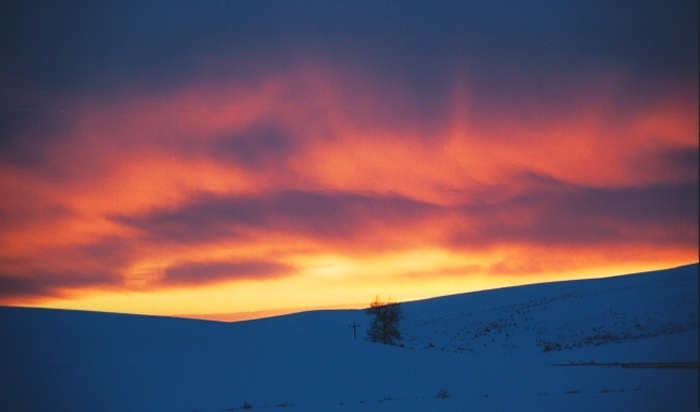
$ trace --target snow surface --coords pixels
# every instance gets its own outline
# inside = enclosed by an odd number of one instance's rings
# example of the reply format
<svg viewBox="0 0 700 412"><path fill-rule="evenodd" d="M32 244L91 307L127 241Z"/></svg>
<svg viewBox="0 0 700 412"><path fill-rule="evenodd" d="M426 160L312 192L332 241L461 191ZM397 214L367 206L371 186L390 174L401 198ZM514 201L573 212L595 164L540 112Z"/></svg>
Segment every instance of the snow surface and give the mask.
<svg viewBox="0 0 700 412"><path fill-rule="evenodd" d="M404 304L403 347L377 344L363 340L368 318L362 311L317 311L246 322L226 323L157 317L25 308L0 308L0 411L215 411L242 410L245 402L255 410L287 411L491 411L524 410L608 411L627 410L652 411L698 411L698 264L670 270L595 280L562 282L451 296ZM653 368L660 362L682 362L691 368ZM353 339L351 323L361 323L357 341ZM448 398L435 397L441 389L447 389Z"/></svg>

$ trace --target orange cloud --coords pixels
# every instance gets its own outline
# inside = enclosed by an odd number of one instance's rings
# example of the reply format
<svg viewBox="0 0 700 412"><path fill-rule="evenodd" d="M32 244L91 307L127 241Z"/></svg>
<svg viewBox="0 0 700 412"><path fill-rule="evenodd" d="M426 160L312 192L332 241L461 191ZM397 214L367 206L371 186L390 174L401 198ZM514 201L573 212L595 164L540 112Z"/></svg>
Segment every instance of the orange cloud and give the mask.
<svg viewBox="0 0 700 412"><path fill-rule="evenodd" d="M485 287L554 277L598 275L607 268L651 268L697 261L698 228L698 112L697 97L679 87L664 88L637 100L626 76L582 79L553 98L531 97L499 106L471 94L463 79L444 100L443 114L430 119L406 91L393 89L346 71L306 63L287 72L249 82L194 83L177 91L150 95L134 93L95 99L68 98L60 108L48 107L49 116L63 118L54 128L22 128L23 149L41 161L21 161L11 156L0 162L0 303L62 305L84 302L123 308L108 296L119 291L140 296L140 309L164 313L176 312L168 291L183 290L215 296L214 287L269 293L268 307L224 306L191 308L202 313L329 305L319 288L335 284L338 301L353 303L386 287L403 290L396 297L416 298L409 288L438 293L454 293L474 287L473 281ZM307 288L306 304L289 297L276 299L290 285ZM383 278L367 275L378 270L388 274Z"/></svg>

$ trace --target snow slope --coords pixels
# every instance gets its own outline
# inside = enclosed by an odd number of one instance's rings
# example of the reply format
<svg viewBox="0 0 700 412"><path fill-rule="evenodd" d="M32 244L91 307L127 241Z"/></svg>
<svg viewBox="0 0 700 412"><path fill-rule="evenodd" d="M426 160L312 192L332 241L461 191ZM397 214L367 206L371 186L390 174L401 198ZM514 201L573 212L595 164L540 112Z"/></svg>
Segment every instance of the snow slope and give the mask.
<svg viewBox="0 0 700 412"><path fill-rule="evenodd" d="M0 308L0 411L211 411L242 410L245 402L254 410L335 411L364 411L565 410L569 411L644 410L698 410L698 264L664 271L596 280L562 282L451 296L405 304L404 347L393 347L353 339L350 324L361 323L365 328L369 321L362 311L318 311L238 323L225 323L142 316L20 308ZM441 389L447 389L448 398L435 397Z"/></svg>

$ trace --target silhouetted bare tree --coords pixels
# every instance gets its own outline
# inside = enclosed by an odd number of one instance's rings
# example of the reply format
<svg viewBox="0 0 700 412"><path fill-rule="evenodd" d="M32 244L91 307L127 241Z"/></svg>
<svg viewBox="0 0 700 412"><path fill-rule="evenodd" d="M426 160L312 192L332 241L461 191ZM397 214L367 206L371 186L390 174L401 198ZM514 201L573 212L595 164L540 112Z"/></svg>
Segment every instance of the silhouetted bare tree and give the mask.
<svg viewBox="0 0 700 412"><path fill-rule="evenodd" d="M367 332L369 339L375 342L380 342L384 344L395 344L397 340L402 339L399 329L400 324L403 319L403 309L400 303L389 300L383 301L377 296L366 310L366 314L373 317L369 328Z"/></svg>

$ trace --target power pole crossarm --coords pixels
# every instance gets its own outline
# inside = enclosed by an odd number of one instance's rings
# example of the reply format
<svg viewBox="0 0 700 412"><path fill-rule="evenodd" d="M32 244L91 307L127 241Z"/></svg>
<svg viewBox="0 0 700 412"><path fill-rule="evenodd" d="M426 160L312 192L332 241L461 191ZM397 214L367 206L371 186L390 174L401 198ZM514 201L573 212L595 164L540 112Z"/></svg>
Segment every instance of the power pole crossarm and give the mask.
<svg viewBox="0 0 700 412"><path fill-rule="evenodd" d="M356 329L361 325L354 323L348 326L352 328L353 328L354 339L356 340L357 338Z"/></svg>

